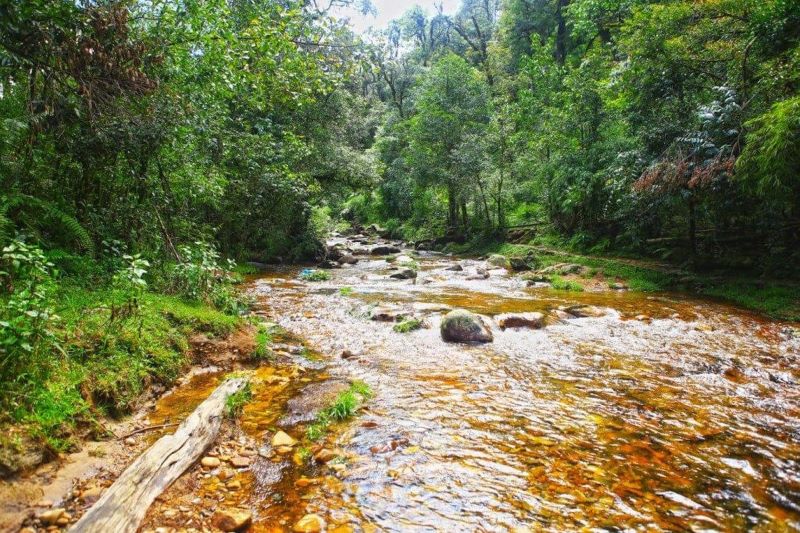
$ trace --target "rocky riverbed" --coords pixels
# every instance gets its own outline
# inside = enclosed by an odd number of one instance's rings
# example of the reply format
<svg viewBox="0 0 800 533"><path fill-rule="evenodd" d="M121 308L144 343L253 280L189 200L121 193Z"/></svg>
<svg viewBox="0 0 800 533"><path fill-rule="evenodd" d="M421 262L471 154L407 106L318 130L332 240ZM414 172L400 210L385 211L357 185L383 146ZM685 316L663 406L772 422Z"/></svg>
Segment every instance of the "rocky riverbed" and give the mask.
<svg viewBox="0 0 800 533"><path fill-rule="evenodd" d="M254 397L236 423L229 424L214 449L153 505L144 530L361 531L516 531L600 529L639 530L787 530L800 528L800 342L796 325L776 322L724 305L675 294L643 294L625 290L622 279L589 285L584 293L555 290L546 282L548 272L532 273L499 258L466 259L406 249L397 243L360 235L330 241L329 275L302 282L300 267L275 268L249 281L259 318L280 327L269 363L251 369ZM182 418L212 390L223 373L200 374L158 403L148 422L155 425ZM320 411L354 382L366 382L375 394L363 402L355 418L333 424L321 438L309 440L308 429ZM559 275L575 276L572 265L560 265Z"/></svg>

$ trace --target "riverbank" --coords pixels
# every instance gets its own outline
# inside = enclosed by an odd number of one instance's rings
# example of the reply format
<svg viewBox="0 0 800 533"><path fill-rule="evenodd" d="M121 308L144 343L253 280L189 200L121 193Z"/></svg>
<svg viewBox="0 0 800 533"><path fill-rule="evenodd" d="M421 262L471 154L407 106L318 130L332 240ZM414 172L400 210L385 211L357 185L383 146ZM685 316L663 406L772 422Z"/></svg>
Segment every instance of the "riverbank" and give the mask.
<svg viewBox="0 0 800 533"><path fill-rule="evenodd" d="M534 254L542 268L564 263L578 264L587 268L586 278L598 277L618 280L632 290L645 292L676 291L727 302L778 320L800 321L800 282L792 280L769 279L740 276L730 272L719 272L712 275L693 272L672 264L650 260L581 254L566 250L542 246L506 243L495 241L476 244L448 245L444 251L474 256L500 254L508 257L525 256L530 253Z"/></svg>
<svg viewBox="0 0 800 533"><path fill-rule="evenodd" d="M246 325L240 317L219 310L210 305L162 294L144 293L138 298L136 311L121 318L114 306L114 294L109 290L93 290L77 287L61 287L55 299L54 311L58 319L52 333L52 348L43 360L29 366L36 374L25 390L25 397L17 400L17 410L4 412L0 425L0 473L5 477L30 470L43 463L79 449L84 439L106 439L114 419L133 412L149 399L162 393L172 386L198 355L191 345L199 338L223 339Z"/></svg>

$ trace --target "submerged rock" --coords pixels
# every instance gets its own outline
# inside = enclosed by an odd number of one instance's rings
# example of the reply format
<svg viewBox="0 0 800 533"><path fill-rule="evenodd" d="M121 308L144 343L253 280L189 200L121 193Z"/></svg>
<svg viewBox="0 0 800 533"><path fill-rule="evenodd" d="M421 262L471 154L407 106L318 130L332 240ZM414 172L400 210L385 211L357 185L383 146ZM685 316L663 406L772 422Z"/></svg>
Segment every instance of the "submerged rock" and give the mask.
<svg viewBox="0 0 800 533"><path fill-rule="evenodd" d="M324 519L318 515L314 514L307 514L296 523L293 528L293 531L297 533L318 533L326 528L326 523Z"/></svg>
<svg viewBox="0 0 800 533"><path fill-rule="evenodd" d="M583 318L590 317L595 318L604 316L607 314L607 310L602 308L590 305L577 305L568 307L563 310L573 316L579 318Z"/></svg>
<svg viewBox="0 0 800 533"><path fill-rule="evenodd" d="M530 313L508 314L500 315L496 317L498 324L501 329L512 328L519 328L540 329L545 326L544 314L537 312L528 312Z"/></svg>
<svg viewBox="0 0 800 533"><path fill-rule="evenodd" d="M392 273L389 277L393 279L414 279L417 277L417 273L414 269L408 268L401 268L398 272Z"/></svg>
<svg viewBox="0 0 800 533"><path fill-rule="evenodd" d="M271 442L273 447L288 446L290 447L296 445L296 440L283 431L278 431L273 437Z"/></svg>
<svg viewBox="0 0 800 533"><path fill-rule="evenodd" d="M457 309L446 314L442 319L440 327L440 332L444 341L449 342L480 342L484 343L493 341L493 336L490 330L480 316L465 310Z"/></svg>
<svg viewBox="0 0 800 533"><path fill-rule="evenodd" d="M230 508L232 509L221 509L216 511L211 518L211 522L213 526L225 532L230 532L239 531L249 527L252 522L252 516L250 512L244 510Z"/></svg>

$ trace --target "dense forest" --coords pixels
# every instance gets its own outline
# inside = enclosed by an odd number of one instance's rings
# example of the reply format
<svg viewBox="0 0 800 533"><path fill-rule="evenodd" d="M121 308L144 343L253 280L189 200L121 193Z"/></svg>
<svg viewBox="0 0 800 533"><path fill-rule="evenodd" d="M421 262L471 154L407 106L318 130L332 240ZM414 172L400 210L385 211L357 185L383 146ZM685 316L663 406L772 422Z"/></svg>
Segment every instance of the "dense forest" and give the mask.
<svg viewBox="0 0 800 533"><path fill-rule="evenodd" d="M339 14L342 8L374 9L366 2L298 0L13 0L0 3L0 398L4 422L25 428L2 435L3 469L12 473L24 440L43 442L45 454L69 449L76 426L101 435L98 414L128 412L148 385L173 381L187 362L187 340L192 331L231 332L245 303L234 288L244 263L323 261L327 233L376 224L394 238L463 252L508 239L585 253L649 257L697 270L721 269L766 277L796 278L800 256L800 4L795 0L465 0L455 15L415 8L384 30L358 35Z"/></svg>

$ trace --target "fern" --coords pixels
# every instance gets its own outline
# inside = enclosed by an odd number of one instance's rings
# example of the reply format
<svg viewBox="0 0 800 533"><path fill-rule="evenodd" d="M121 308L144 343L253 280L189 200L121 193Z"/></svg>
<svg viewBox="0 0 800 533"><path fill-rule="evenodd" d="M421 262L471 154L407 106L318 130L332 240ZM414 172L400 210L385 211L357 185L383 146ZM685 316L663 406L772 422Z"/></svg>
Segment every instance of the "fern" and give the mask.
<svg viewBox="0 0 800 533"><path fill-rule="evenodd" d="M0 239L5 240L10 238L11 229L14 225L15 218L10 213L14 212L25 216L25 224L41 230L47 223L57 224L60 228L70 239L74 241L81 250L90 253L94 253L94 243L88 231L80 223L77 219L61 210L51 202L25 194L16 192L10 195L0 197ZM35 211L40 217L33 217L31 211ZM20 225L20 220L16 220L16 226Z"/></svg>

